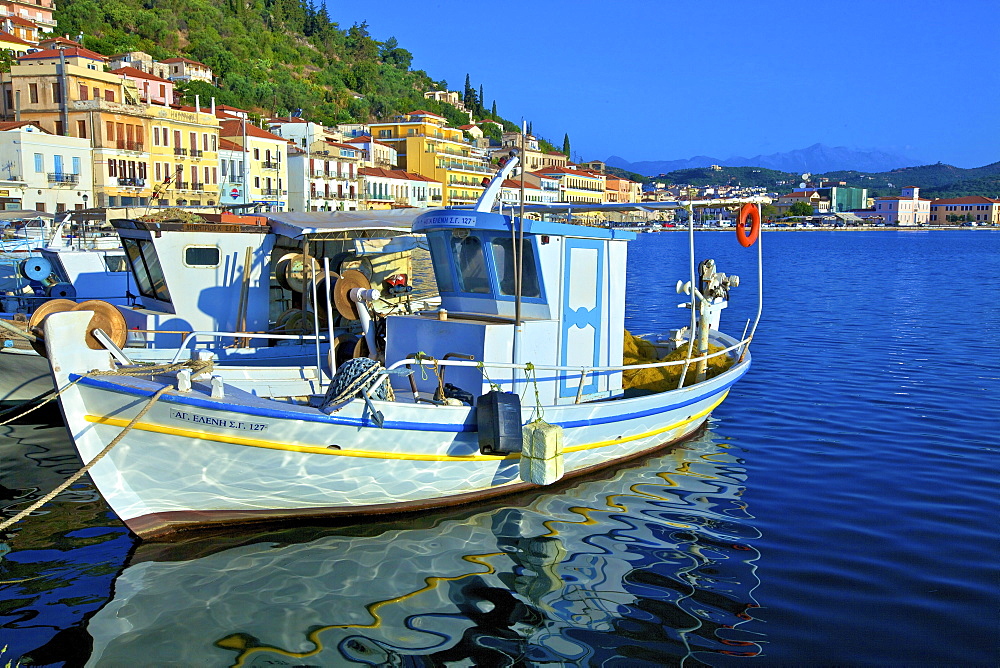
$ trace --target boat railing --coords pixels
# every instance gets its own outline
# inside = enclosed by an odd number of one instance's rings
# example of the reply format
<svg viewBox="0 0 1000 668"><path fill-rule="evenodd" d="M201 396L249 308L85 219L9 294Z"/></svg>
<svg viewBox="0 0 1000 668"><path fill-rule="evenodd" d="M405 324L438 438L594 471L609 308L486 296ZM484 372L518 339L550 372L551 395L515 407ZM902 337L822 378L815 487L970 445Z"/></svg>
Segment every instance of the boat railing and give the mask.
<svg viewBox="0 0 1000 668"><path fill-rule="evenodd" d="M321 343L327 340L325 336L301 334L277 334L248 332L216 331L192 331L186 335L173 357L171 363L177 362L184 351L197 337L202 336L219 338L228 337L233 337L240 339L295 340L304 341L317 341Z"/></svg>
<svg viewBox="0 0 1000 668"><path fill-rule="evenodd" d="M382 371L383 375L388 375L401 367L411 367L415 365L435 364L439 366L453 366L502 369L529 371L550 371L567 372L569 376L581 376L581 380L590 374L673 366L690 365L739 350L742 358L743 348L750 343L752 337L747 337L727 347L700 356L671 361L662 361L644 364L592 367L558 365L522 364L453 359L436 359L420 356L412 356L394 363Z"/></svg>

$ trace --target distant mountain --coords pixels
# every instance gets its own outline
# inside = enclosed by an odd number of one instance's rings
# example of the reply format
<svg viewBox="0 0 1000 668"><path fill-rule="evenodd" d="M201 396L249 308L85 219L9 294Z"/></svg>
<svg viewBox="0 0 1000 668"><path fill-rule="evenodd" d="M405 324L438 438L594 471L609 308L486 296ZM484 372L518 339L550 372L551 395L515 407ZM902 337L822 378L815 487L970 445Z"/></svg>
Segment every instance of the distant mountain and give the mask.
<svg viewBox="0 0 1000 668"><path fill-rule="evenodd" d="M700 168L715 165L735 167L760 167L790 173L822 173L840 170L853 170L867 172L883 172L919 164L919 161L908 157L877 150L859 151L842 147L831 147L818 143L807 148L747 158L737 156L726 159L722 159L705 156L697 156L684 160L629 162L618 156L611 156L605 162L609 165L650 176L682 169Z"/></svg>

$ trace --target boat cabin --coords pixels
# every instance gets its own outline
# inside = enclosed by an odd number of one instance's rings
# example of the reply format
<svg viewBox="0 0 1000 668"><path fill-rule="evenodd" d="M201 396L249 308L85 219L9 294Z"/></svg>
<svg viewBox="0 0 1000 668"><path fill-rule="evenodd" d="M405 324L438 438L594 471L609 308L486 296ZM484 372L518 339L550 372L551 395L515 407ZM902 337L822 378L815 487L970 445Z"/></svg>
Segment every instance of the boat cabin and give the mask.
<svg viewBox="0 0 1000 668"><path fill-rule="evenodd" d="M410 232L411 215L403 222L380 222L358 214L348 219L346 211L326 214L278 213L255 216L224 215L217 221L184 222L177 220L157 222L127 219L111 221L119 235L135 279L140 304L122 309L130 330L144 330L146 343L160 348L177 347L187 332L241 332L314 333L313 318L327 319L323 299L313 298L311 280L319 277L305 265L308 256L319 273L326 263L333 272L356 266L363 269L373 285L396 273L409 273L409 252L416 244Z"/></svg>
<svg viewBox="0 0 1000 668"><path fill-rule="evenodd" d="M442 309L411 315L390 315L387 320L386 364L422 353L438 359L465 357L485 362L594 368L621 365L624 327L626 243L636 235L626 231L530 220L523 220L523 268L518 323L513 224L518 219L491 212L456 210L426 212L414 220L413 231L427 235ZM622 394L621 371L588 373L581 379L580 371L539 371L536 378L525 378L524 372L505 369L448 366L444 381L476 396L489 392L491 380L505 391L528 392L532 402L535 382L542 404L571 403L612 397ZM411 376L421 393L433 394L439 380L433 375L416 370ZM397 377L392 380L397 394L410 392L409 380Z"/></svg>

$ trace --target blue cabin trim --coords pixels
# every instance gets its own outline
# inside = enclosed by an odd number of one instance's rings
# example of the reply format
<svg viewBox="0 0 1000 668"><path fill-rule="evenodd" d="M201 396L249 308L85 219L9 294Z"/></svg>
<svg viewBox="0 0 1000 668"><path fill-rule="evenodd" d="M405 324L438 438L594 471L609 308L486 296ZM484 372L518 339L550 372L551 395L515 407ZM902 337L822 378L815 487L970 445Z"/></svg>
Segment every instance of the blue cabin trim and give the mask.
<svg viewBox="0 0 1000 668"><path fill-rule="evenodd" d="M438 210L422 214L415 219L411 231L425 233L440 229L468 229L500 231L510 233L513 226L513 218L499 214L464 210ZM522 219L524 235L539 235L599 239L633 240L637 237L634 232L618 229L609 229L562 223L557 223Z"/></svg>
<svg viewBox="0 0 1000 668"><path fill-rule="evenodd" d="M593 329L592 357L585 366L601 367L601 351L606 327L604 309L604 271L606 246L603 240L591 239L567 238L565 242L563 285L564 294L561 312L561 335L560 366L569 366L580 361L568 359L571 352L570 340L574 331L583 332L589 327ZM579 376L569 376L564 374L560 376L559 397L576 396L579 389ZM591 267L580 266L574 259L574 250L595 251L594 275L586 275ZM593 300L591 307L571 305L570 294L575 284L585 291ZM591 374L582 388L582 395L598 392L598 379L596 374Z"/></svg>

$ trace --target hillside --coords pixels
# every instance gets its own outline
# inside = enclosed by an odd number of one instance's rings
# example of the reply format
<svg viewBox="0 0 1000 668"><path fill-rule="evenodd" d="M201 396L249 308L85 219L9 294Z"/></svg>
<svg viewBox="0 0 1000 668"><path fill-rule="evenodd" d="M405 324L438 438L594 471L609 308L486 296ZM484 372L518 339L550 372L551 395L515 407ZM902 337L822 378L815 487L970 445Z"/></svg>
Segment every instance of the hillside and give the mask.
<svg viewBox="0 0 1000 668"><path fill-rule="evenodd" d="M434 80L427 72L410 69L412 54L391 38L382 43L371 38L365 22L343 29L330 18L324 5L302 0L59 0L56 15L60 31L74 36L82 32L85 46L106 55L141 49L159 60L175 56L184 56L209 65L217 78L218 88L200 81L183 87L188 103L197 92L203 100L215 95L218 102L269 115L283 115L302 109L304 117L326 124L368 121L421 108L444 116L454 124L466 124L469 118L450 105L423 98L424 91L446 89L448 83ZM495 115L495 106L480 101L476 87L465 93L477 118L495 118L511 129L516 127Z"/></svg>
<svg viewBox="0 0 1000 668"><path fill-rule="evenodd" d="M917 186L921 188L921 195L929 197L956 197L970 195L983 195L991 197L1000 197L1000 161L983 167L966 169L940 163L933 165L895 169L890 171L871 173L853 170L829 172L811 175L813 180L845 181L847 185L868 188L870 196L897 195L903 186ZM665 182L669 184L685 184L699 186L720 185L724 184L765 187L774 192L788 192L801 181L801 175L762 168L742 167L723 167L720 171L707 168L679 169L653 177L644 177L645 182Z"/></svg>

